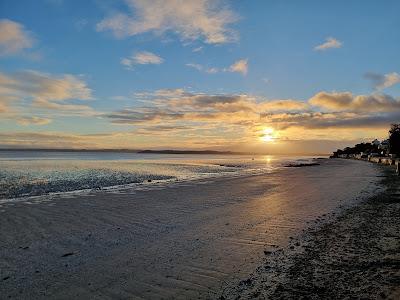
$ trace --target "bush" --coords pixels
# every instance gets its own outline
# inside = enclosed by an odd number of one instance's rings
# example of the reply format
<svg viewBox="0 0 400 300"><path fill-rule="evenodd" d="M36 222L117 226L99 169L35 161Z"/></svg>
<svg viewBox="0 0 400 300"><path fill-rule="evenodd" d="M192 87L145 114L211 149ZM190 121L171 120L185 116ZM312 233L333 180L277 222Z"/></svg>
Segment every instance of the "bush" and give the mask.
<svg viewBox="0 0 400 300"><path fill-rule="evenodd" d="M393 124L392 123L391 128L389 131L389 153L393 154L400 155L400 124Z"/></svg>

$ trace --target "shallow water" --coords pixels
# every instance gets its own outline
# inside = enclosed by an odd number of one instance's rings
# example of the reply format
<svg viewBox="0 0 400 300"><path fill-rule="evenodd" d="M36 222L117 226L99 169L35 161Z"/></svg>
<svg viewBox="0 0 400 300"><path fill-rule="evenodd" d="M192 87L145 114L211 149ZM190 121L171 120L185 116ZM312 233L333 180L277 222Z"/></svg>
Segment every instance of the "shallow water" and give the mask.
<svg viewBox="0 0 400 300"><path fill-rule="evenodd" d="M91 189L96 189L157 181L179 181L235 175L239 176L244 174L260 172L269 172L289 162L310 160L310 157L237 156L215 155L170 155L106 152L57 152L35 151L0 151L0 199L16 198L27 196L37 196L52 193L67 192Z"/></svg>

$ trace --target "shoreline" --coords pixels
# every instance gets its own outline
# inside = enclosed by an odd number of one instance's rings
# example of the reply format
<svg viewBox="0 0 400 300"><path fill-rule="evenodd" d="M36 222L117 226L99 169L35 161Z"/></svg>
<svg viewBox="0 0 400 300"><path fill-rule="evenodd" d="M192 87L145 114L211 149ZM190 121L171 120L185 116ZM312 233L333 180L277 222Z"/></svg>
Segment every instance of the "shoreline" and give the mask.
<svg viewBox="0 0 400 300"><path fill-rule="evenodd" d="M250 298L273 299L341 299L345 298L364 299L400 299L400 178L395 173L393 169L386 166L380 166L384 171L381 183L386 189L382 192L366 199L360 203L343 211L332 220L321 226L307 230L300 238L292 240L288 248L266 253L265 261L250 277L243 279L236 285L229 285L221 292L220 299L246 299Z"/></svg>
<svg viewBox="0 0 400 300"><path fill-rule="evenodd" d="M4 204L0 224L0 293L13 298L110 298L127 299L138 297L149 299L172 298L217 298L222 287L228 282L236 282L249 275L262 263L266 253L291 247L291 241L309 228L322 223L329 216L357 203L362 198L377 192L380 169L373 165L355 161L323 160L319 166L303 168L285 168L275 173L234 178L221 178L212 182L191 183L126 193L97 193L72 197L62 197L34 205L20 202ZM346 183L349 188L341 189Z"/></svg>
<svg viewBox="0 0 400 300"><path fill-rule="evenodd" d="M278 172L284 168L293 167L306 167L319 165L318 161L324 160L329 158L320 158L310 157L311 162L306 163L298 162L293 162L262 169L258 167L245 169L240 163L236 164L228 163L210 163L209 166L222 167L230 168L224 171L212 173L198 174L190 176L155 175L153 176L170 176L171 178L160 179L142 178L142 181L101 186L97 187L81 188L73 190L63 190L46 192L39 194L21 194L15 197L6 197L0 198L0 214L2 204L10 202L21 202L38 201L66 197L73 197L83 195L93 195L104 192L106 193L119 192L124 193L129 192L133 193L138 190L155 188L156 189L162 188L170 185L189 184L187 183L200 184L210 181L233 178L255 176L269 174L273 172ZM192 165L199 165L193 162Z"/></svg>

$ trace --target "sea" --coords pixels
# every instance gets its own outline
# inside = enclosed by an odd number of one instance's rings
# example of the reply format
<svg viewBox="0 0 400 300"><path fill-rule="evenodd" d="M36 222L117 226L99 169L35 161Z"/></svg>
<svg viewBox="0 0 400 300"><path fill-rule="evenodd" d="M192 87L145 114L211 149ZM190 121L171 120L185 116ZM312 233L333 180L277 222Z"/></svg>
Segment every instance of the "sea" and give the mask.
<svg viewBox="0 0 400 300"><path fill-rule="evenodd" d="M207 178L211 179L223 176L243 176L270 172L286 166L311 162L316 158L308 156L230 155L215 154L211 155L199 154L164 154L120 152L95 152L85 151L81 152L61 151L4 151L0 152L0 200L8 200L17 198L69 192L77 192L91 190L130 188L153 185L158 183L173 184L177 182L198 180Z"/></svg>

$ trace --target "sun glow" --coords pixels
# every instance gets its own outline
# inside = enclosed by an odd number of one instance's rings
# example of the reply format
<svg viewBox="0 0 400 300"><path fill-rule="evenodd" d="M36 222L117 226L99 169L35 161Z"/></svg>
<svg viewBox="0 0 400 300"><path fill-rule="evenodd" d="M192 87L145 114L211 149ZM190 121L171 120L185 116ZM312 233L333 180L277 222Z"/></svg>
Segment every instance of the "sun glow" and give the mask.
<svg viewBox="0 0 400 300"><path fill-rule="evenodd" d="M272 128L264 128L260 137L260 139L264 142L271 142L275 140L276 138L276 134Z"/></svg>

